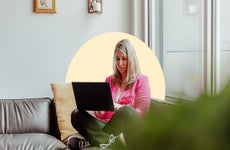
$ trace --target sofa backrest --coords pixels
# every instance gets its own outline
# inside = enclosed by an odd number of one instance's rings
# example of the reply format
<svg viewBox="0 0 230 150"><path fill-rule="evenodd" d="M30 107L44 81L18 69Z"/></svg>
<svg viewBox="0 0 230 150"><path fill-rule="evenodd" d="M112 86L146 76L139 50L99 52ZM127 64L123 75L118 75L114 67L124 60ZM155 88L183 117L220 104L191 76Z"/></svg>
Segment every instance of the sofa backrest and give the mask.
<svg viewBox="0 0 230 150"><path fill-rule="evenodd" d="M56 127L55 110L53 100L47 97L43 97L45 98L39 98L17 99L1 99L0 102L0 134L6 134L27 133L44 133L51 134L57 129Z"/></svg>

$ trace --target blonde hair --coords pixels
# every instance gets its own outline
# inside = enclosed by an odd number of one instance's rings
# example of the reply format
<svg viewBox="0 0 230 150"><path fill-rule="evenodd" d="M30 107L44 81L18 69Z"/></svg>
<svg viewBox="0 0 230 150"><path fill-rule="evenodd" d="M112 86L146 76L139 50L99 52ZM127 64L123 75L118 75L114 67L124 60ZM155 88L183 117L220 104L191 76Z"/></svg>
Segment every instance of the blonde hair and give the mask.
<svg viewBox="0 0 230 150"><path fill-rule="evenodd" d="M113 84L120 84L121 86L122 78L121 80L121 75L118 69L117 68L116 63L115 52L118 51L122 52L122 53L127 55L128 61L127 75L126 80L126 84L127 82L126 88L130 88L132 86L136 79L136 77L140 72L139 62L138 61L134 47L131 42L127 39L123 39L118 42L115 47L113 61L113 71L114 69L113 78Z"/></svg>

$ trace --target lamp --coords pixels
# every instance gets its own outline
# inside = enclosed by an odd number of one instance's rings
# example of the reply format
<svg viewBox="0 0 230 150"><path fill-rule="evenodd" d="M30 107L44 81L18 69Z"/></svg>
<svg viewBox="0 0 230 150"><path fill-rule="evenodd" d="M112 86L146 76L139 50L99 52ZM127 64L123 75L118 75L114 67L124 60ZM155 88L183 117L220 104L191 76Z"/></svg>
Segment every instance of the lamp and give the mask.
<svg viewBox="0 0 230 150"><path fill-rule="evenodd" d="M102 13L102 0L88 0L88 13Z"/></svg>

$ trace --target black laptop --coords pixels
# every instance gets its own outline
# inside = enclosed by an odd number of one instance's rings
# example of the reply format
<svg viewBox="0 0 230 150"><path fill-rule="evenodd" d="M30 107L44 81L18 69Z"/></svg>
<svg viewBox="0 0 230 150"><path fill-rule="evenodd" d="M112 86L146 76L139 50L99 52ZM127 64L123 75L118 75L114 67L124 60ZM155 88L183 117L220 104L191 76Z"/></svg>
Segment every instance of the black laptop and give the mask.
<svg viewBox="0 0 230 150"><path fill-rule="evenodd" d="M105 111L114 111L114 108L112 96L110 86L108 82L72 82L72 85L76 103L78 110L86 110Z"/></svg>

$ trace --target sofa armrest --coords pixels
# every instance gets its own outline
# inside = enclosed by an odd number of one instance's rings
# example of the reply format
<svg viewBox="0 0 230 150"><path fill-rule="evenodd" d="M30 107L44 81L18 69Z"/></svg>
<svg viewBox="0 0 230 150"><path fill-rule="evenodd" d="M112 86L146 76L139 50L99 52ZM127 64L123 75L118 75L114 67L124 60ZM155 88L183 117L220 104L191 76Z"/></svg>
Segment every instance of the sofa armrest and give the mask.
<svg viewBox="0 0 230 150"><path fill-rule="evenodd" d="M167 111L176 105L175 103L170 102L163 100L162 100L155 98L151 98L150 110L151 111L149 112L156 113L160 111L165 111L165 112Z"/></svg>

